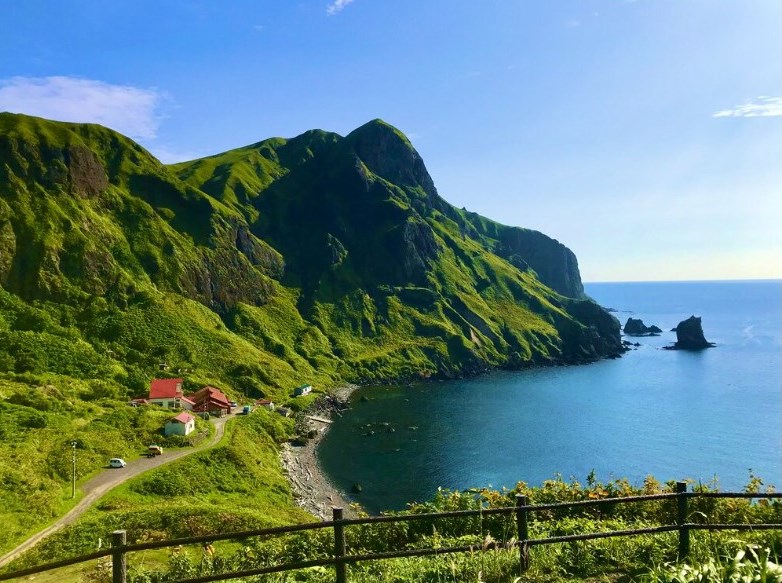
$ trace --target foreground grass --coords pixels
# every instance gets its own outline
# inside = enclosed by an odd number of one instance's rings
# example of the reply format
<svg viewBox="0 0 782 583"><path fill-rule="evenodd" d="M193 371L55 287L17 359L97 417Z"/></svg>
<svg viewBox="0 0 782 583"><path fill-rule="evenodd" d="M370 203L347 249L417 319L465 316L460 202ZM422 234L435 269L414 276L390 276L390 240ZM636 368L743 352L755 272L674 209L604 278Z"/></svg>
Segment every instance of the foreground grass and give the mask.
<svg viewBox="0 0 782 583"><path fill-rule="evenodd" d="M782 551L782 532L692 532L689 566L676 564L677 534L667 533L538 546L531 548L531 569L519 574L519 552L513 545L516 527L512 516L487 515L480 517L429 519L410 522L348 526L346 532L348 554L365 554L407 549L433 549L469 545L474 549L465 554L362 562L349 566L349 580L373 583L471 581L486 583L509 581L536 583L573 581L598 582L681 583L723 581L775 581L776 558ZM672 523L676 514L676 500L615 504L618 497L671 491L673 484L660 484L650 478L638 489L621 479L607 484L567 482L557 478L532 489L521 483L511 491L439 492L431 502L412 505L404 512L413 514L512 506L516 493L526 494L532 504L598 499L606 502L596 506L539 511L531 515L530 534L532 538L632 529ZM185 578L330 557L333 551L333 531L325 529L272 537L257 537L217 544L212 548L179 548L129 556L131 583L161 583ZM98 509L72 531L63 535L57 545L47 544L38 551L38 562L48 554L59 557L77 547L83 552L96 549L96 536L110 528L123 526L133 542L173 536L235 530L237 526L261 528L257 515L265 505L276 502L244 493L246 514L241 515L230 492L225 492L231 503L211 513L190 514L184 505L168 505L143 498L154 505L145 510L116 514L107 508ZM753 503L743 499L691 499L689 520L697 522L782 522L782 503ZM333 568L326 567L245 579L254 583L299 581L317 583L334 580ZM106 500L112 505L139 495L146 485L140 478ZM71 575L74 581L103 581L106 565L99 563ZM238 426L226 450L236 453L243 433L253 428ZM304 518L284 513L276 518L282 522ZM754 477L746 489L758 491L762 483ZM760 578L754 578L753 569L760 569ZM751 578L729 578L738 573ZM234 523L224 523L228 515Z"/></svg>
<svg viewBox="0 0 782 583"><path fill-rule="evenodd" d="M418 558L394 559L359 563L348 566L348 580L365 583L443 583L447 582L504 583L560 583L577 581L588 583L722 583L781 582L782 572L773 550L756 542L758 537L702 536L693 537L693 550L689 561L680 563L675 561L676 543L675 536L649 536L546 546L531 549L531 569L521 574L518 549L509 548L481 551L488 541L474 536L475 550L469 553ZM155 557L143 553L129 559L130 583L166 582L235 570L257 568L285 560L290 562L312 558L319 550L311 538L286 537L275 541L246 541L238 547L221 549L208 553L200 548L176 549L165 557L160 551ZM316 567L300 571L235 579L247 583L286 583L290 582L323 583L335 581L333 567ZM69 574L62 570L59 581L110 581L105 563L98 562ZM436 548L465 543L470 537L451 539L434 535L420 539L417 547ZM780 540L778 536L764 542L778 548ZM350 547L352 553L367 552L365 548Z"/></svg>

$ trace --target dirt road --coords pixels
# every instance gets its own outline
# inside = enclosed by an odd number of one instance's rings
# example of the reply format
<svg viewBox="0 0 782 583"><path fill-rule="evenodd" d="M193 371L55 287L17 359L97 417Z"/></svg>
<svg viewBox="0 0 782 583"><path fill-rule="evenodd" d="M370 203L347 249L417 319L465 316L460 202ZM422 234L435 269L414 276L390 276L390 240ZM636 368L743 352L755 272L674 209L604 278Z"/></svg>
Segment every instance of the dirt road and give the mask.
<svg viewBox="0 0 782 583"><path fill-rule="evenodd" d="M219 442L223 438L225 424L232 416L211 419L215 429L214 435L209 439L195 447L178 450L167 450L163 455L152 458L142 458L129 462L126 467L119 469L105 469L85 483L81 488L84 495L77 505L55 522L46 528L32 536L8 553L0 557L0 567L4 566L34 546L39 542L61 528L72 523L83 514L101 497L115 487L147 471L164 465L212 446Z"/></svg>

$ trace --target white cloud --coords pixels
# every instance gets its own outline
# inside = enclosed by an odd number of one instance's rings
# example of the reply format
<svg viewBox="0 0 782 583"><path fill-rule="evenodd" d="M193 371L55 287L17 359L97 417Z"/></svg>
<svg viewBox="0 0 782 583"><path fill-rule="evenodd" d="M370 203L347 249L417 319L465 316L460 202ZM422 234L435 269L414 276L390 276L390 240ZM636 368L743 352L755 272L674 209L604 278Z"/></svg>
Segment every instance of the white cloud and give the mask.
<svg viewBox="0 0 782 583"><path fill-rule="evenodd" d="M96 80L62 76L41 77L15 77L0 81L0 110L33 115L63 121L101 124L135 139L155 139L162 116L159 110L161 105L169 97L155 89L144 89L126 85L115 85Z"/></svg>
<svg viewBox="0 0 782 583"><path fill-rule="evenodd" d="M335 0L327 5L326 11L329 16L333 16L340 12L355 0Z"/></svg>
<svg viewBox="0 0 782 583"><path fill-rule="evenodd" d="M711 117L767 117L782 116L782 98L778 97L760 96L753 101L749 101L736 107L715 112Z"/></svg>
<svg viewBox="0 0 782 583"><path fill-rule="evenodd" d="M204 157L207 154L194 150L185 150L173 149L166 146L150 146L149 151L159 160L165 164L171 164L179 162L190 161Z"/></svg>

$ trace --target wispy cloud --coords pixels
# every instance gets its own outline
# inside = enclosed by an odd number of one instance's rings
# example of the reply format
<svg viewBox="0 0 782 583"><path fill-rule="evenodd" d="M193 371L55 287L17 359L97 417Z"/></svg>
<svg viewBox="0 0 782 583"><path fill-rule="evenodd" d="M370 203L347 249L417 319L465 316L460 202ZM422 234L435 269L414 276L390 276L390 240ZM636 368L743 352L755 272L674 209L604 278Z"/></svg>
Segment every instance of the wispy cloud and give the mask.
<svg viewBox="0 0 782 583"><path fill-rule="evenodd" d="M355 0L335 0L327 5L326 11L329 16L332 16L337 14L354 1Z"/></svg>
<svg viewBox="0 0 782 583"><path fill-rule="evenodd" d="M153 145L149 147L149 151L159 160L165 164L171 164L179 162L195 160L205 156L204 152L193 150L181 150L161 145Z"/></svg>
<svg viewBox="0 0 782 583"><path fill-rule="evenodd" d="M743 104L730 109L721 110L714 113L713 117L717 118L722 117L767 117L782 116L782 97L759 96L754 100L748 101Z"/></svg>
<svg viewBox="0 0 782 583"><path fill-rule="evenodd" d="M96 80L64 76L40 77L15 77L0 81L0 110L33 115L63 121L97 123L107 126L134 139L154 139L163 116L160 112L160 107L168 98L166 94L155 89L145 89L127 85L115 85Z"/></svg>

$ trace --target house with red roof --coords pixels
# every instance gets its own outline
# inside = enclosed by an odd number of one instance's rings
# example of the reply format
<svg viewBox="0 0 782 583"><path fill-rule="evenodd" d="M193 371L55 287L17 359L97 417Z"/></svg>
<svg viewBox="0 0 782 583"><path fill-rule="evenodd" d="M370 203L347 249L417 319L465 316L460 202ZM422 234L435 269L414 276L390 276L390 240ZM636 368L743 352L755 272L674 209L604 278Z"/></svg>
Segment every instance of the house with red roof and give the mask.
<svg viewBox="0 0 782 583"><path fill-rule="evenodd" d="M183 379L179 378L171 379L154 379L151 383L149 393L148 402L169 409L182 409L191 410L194 404L191 398L184 397L182 389Z"/></svg>
<svg viewBox="0 0 782 583"><path fill-rule="evenodd" d="M193 416L186 412L181 412L166 423L164 427L164 432L166 436L175 435L180 435L185 436L195 430L195 420Z"/></svg>
<svg viewBox="0 0 782 583"><path fill-rule="evenodd" d="M210 386L206 386L187 397L193 402L192 411L202 413L208 413L214 416L223 416L229 414L232 408L230 401L219 389Z"/></svg>

